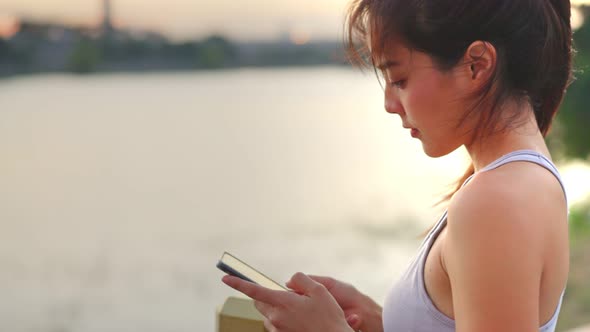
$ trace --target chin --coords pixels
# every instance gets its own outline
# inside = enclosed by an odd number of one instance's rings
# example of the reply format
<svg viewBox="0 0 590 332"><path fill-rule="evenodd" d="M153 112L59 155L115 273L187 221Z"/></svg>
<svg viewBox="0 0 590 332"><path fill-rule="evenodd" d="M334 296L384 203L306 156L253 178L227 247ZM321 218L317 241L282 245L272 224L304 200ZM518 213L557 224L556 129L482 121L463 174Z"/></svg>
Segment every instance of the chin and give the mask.
<svg viewBox="0 0 590 332"><path fill-rule="evenodd" d="M435 146L426 144L422 142L423 149L425 154L428 156L432 158L437 158L448 155L449 154L457 149L459 147L453 147Z"/></svg>

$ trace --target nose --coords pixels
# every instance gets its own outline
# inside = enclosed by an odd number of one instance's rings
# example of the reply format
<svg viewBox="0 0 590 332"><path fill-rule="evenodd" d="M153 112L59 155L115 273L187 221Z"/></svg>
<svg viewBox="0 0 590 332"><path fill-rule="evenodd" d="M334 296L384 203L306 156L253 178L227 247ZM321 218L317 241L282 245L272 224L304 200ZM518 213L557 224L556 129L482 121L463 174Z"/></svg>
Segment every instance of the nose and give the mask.
<svg viewBox="0 0 590 332"><path fill-rule="evenodd" d="M402 106L398 98L391 92L386 91L385 93L384 104L385 109L388 113L402 115L404 111Z"/></svg>

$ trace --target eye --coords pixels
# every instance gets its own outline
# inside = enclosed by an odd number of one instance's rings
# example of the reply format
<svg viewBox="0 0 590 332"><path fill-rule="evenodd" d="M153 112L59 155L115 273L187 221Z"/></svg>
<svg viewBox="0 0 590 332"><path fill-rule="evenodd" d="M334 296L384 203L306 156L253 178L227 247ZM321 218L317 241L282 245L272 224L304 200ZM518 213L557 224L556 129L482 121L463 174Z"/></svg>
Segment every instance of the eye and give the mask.
<svg viewBox="0 0 590 332"><path fill-rule="evenodd" d="M406 80L405 79L403 80L399 80L389 83L393 86L399 89L400 89L404 88L406 84Z"/></svg>

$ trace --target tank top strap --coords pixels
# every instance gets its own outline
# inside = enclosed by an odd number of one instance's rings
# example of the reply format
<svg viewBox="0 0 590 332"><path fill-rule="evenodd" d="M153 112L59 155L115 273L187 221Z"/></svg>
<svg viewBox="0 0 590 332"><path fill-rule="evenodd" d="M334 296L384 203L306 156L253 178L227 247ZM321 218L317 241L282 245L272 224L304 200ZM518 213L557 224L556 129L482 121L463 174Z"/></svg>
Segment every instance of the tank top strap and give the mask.
<svg viewBox="0 0 590 332"><path fill-rule="evenodd" d="M428 234L423 242L423 244L427 242L429 238L436 234L445 226L448 213L448 209L445 209L444 213L442 215L430 232ZM463 182L460 188L462 188L472 179L475 174L472 174Z"/></svg>
<svg viewBox="0 0 590 332"><path fill-rule="evenodd" d="M516 162L521 161L534 163L546 169L552 173L558 181L564 193L567 206L568 200L566 191L565 186L559 173L556 167L551 160L550 160L542 154L536 151L532 150L518 150L507 154L501 157L483 168L480 172L483 172L495 169L501 166L511 162Z"/></svg>
<svg viewBox="0 0 590 332"><path fill-rule="evenodd" d="M422 241L420 248L421 248L426 244L427 244L431 237L439 232L442 227L444 227L445 222L447 218L448 211L446 208L444 212L442 215L435 224L426 236Z"/></svg>
<svg viewBox="0 0 590 332"><path fill-rule="evenodd" d="M525 150L517 150L502 156L483 168L478 172L483 172L495 169L510 162L522 161L535 163L543 167L552 173L558 181L564 193L566 201L566 206L569 206L565 186L557 169L553 162L537 151L524 149ZM437 235L446 224L447 215L449 210L445 210L440 218L435 225L424 239L422 245L428 242L431 237ZM470 182L475 175L474 173L465 180L461 186L461 189Z"/></svg>

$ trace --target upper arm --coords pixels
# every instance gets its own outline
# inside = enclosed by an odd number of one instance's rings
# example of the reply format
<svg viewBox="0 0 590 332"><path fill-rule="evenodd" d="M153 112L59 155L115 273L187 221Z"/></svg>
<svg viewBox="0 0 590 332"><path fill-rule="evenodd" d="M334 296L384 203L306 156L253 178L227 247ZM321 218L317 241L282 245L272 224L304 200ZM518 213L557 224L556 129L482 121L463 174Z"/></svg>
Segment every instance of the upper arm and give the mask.
<svg viewBox="0 0 590 332"><path fill-rule="evenodd" d="M526 190L499 185L488 179L474 180L480 182L470 184L469 189L454 202L449 209L447 237L444 245L443 254L451 285L456 328L457 332L478 331L538 331L539 323L539 303L540 281L543 267L542 246L542 237L539 228L535 227L534 204Z"/></svg>

